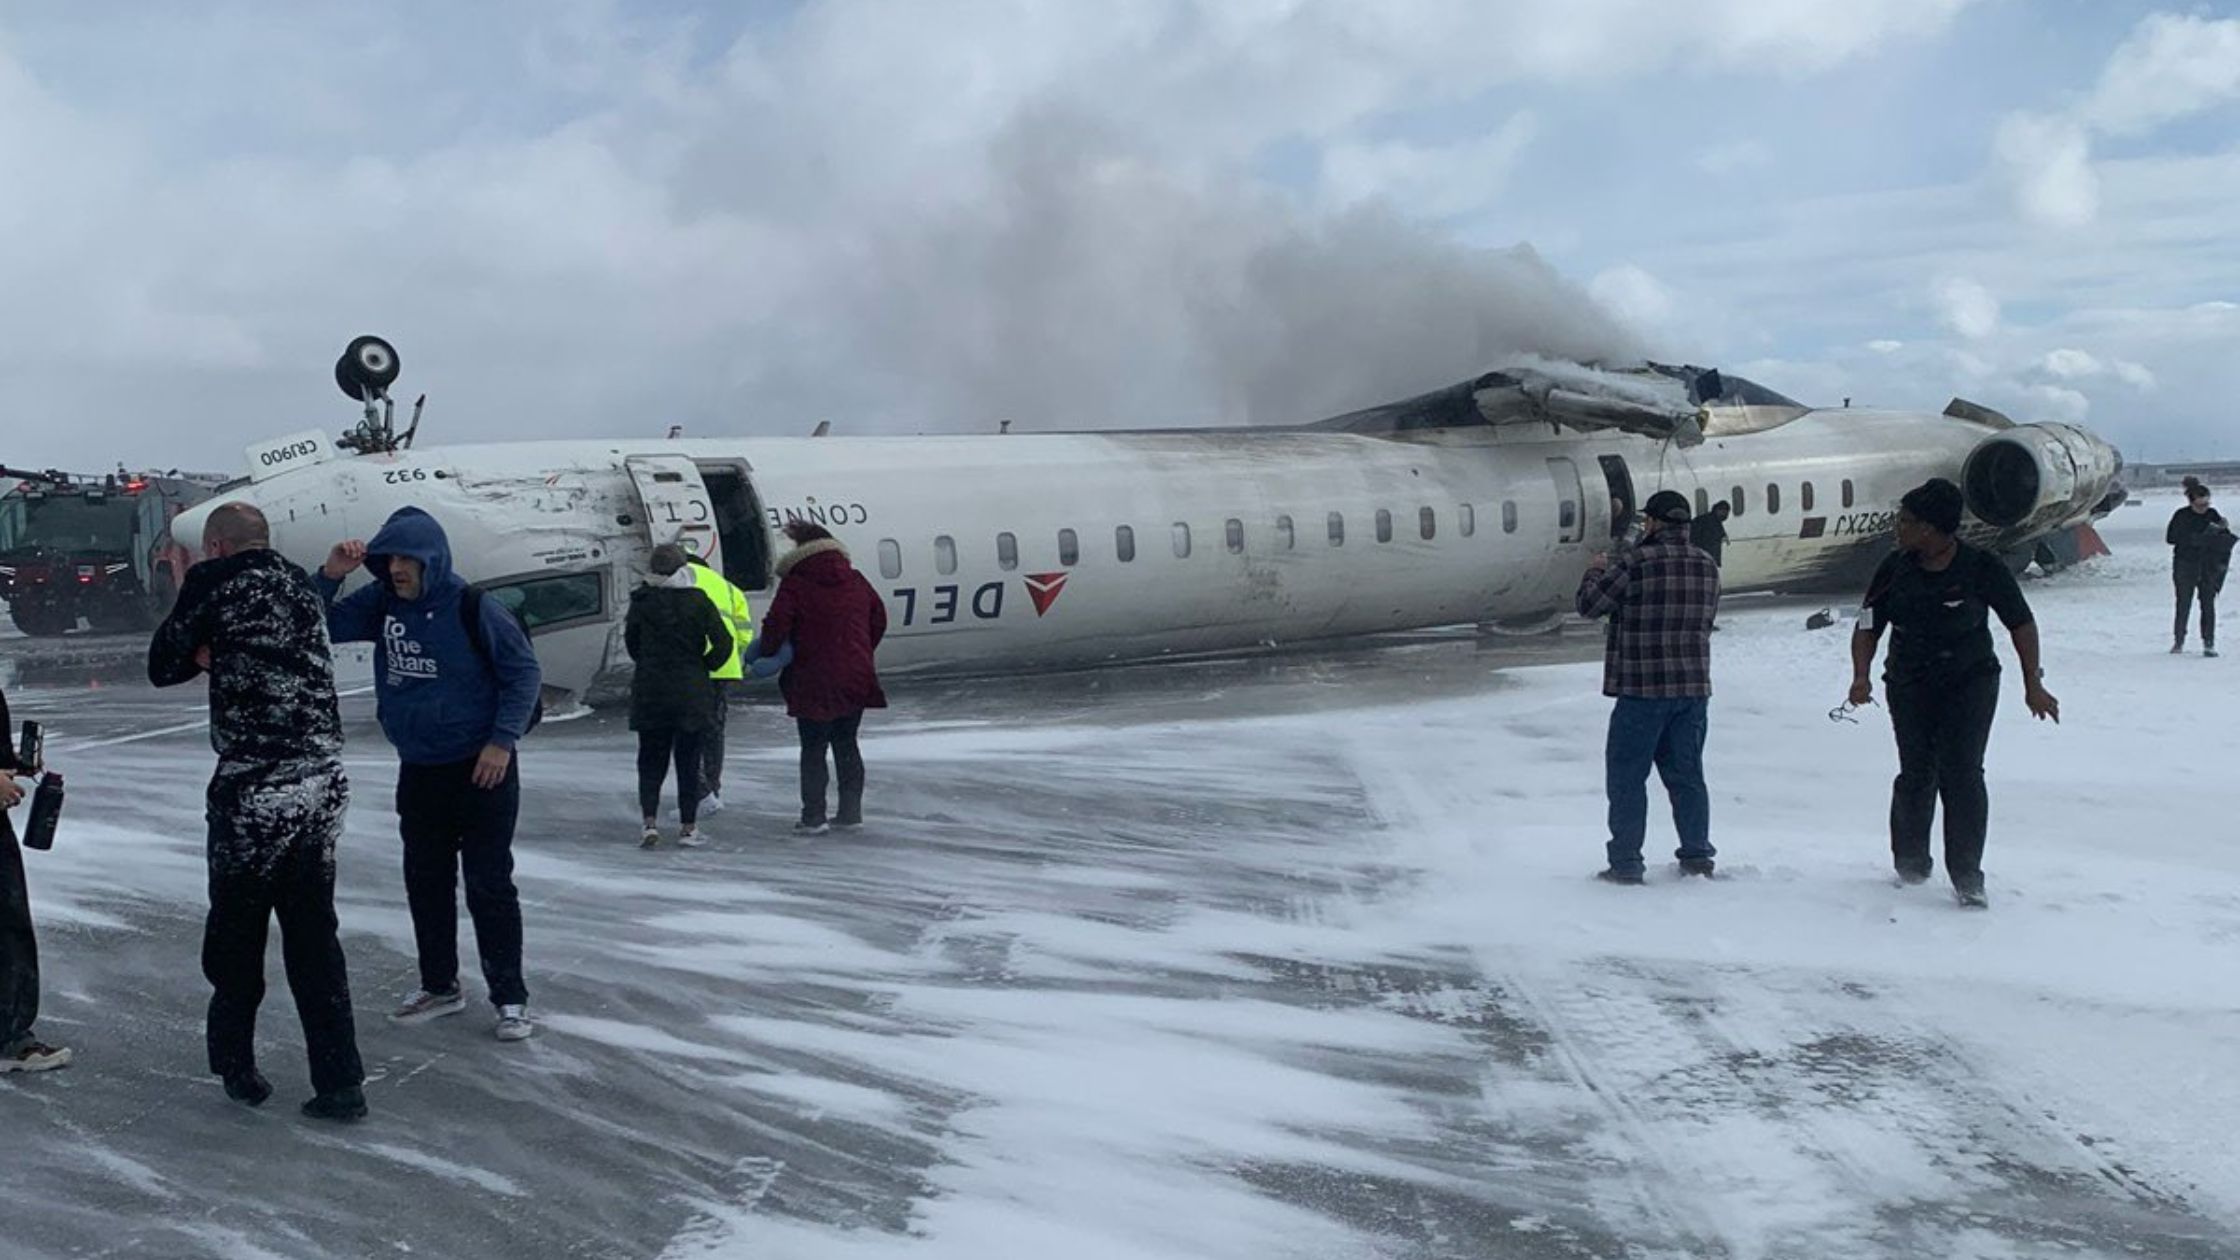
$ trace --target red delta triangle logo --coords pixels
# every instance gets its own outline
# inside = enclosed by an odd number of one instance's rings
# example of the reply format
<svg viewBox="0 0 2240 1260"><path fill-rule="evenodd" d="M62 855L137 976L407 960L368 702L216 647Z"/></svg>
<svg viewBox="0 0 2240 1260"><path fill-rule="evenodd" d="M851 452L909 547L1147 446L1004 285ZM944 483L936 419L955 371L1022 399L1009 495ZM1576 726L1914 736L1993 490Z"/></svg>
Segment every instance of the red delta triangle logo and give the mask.
<svg viewBox="0 0 2240 1260"><path fill-rule="evenodd" d="M1038 617L1044 615L1055 602L1064 589L1069 574L1065 572L1025 575L1024 580L1028 594L1035 608Z"/></svg>

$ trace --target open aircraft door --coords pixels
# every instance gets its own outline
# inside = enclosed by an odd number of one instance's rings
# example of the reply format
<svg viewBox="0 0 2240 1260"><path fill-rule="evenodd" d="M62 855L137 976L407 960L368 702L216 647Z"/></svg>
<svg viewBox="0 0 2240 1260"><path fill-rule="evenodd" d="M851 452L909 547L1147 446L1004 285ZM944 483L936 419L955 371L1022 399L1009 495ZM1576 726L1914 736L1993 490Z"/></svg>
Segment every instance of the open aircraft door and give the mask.
<svg viewBox="0 0 2240 1260"><path fill-rule="evenodd" d="M638 494L652 545L675 542L689 554L700 557L719 572L723 570L722 544L711 494L695 462L682 456L629 456L624 462Z"/></svg>
<svg viewBox="0 0 2240 1260"><path fill-rule="evenodd" d="M1562 544L1578 544L1587 537L1588 518L1582 481L1577 465L1569 458L1550 458L1546 461L1556 494L1558 514L1558 541Z"/></svg>

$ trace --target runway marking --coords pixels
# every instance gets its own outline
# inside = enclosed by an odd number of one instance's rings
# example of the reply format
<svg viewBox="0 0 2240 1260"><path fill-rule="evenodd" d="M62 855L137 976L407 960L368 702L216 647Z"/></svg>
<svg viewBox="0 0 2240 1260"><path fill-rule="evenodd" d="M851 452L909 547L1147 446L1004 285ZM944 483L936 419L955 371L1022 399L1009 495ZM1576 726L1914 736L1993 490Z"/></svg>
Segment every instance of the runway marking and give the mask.
<svg viewBox="0 0 2240 1260"><path fill-rule="evenodd" d="M54 751L68 753L116 746L204 729L210 725L210 719L206 717L190 722L117 736L88 740L74 740L62 742L52 746ZM338 698L356 697L373 692L371 684L338 692Z"/></svg>

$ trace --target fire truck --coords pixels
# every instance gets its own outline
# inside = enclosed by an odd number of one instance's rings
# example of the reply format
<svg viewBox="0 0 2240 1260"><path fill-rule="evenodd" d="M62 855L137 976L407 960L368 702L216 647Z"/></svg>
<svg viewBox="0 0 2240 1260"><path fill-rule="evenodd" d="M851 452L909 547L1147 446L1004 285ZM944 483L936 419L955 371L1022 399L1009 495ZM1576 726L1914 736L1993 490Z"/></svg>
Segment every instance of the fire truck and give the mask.
<svg viewBox="0 0 2240 1260"><path fill-rule="evenodd" d="M218 480L176 473L161 475L120 472L93 477L53 471L29 472L0 466L0 591L15 626L29 637L52 637L78 629L81 619L96 633L149 630L166 614L193 555L171 538L169 523L179 512L209 498Z"/></svg>

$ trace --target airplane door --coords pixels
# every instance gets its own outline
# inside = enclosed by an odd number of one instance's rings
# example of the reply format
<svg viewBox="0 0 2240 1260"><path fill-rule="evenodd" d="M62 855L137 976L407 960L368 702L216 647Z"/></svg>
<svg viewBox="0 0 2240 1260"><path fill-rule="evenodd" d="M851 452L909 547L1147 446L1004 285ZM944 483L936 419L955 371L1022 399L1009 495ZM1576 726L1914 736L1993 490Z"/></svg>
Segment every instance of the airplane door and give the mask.
<svg viewBox="0 0 2240 1260"><path fill-rule="evenodd" d="M706 484L693 460L679 456L631 456L624 460L642 506L652 544L675 543L721 572L722 551L715 510Z"/></svg>
<svg viewBox="0 0 2240 1260"><path fill-rule="evenodd" d="M1626 525L1634 518L1639 509L1635 490L1628 466L1622 456L1606 455L1598 458L1612 503L1612 516L1609 526L1611 536L1616 539L1624 534Z"/></svg>
<svg viewBox="0 0 2240 1260"><path fill-rule="evenodd" d="M1569 458L1551 458L1546 461L1554 484L1558 503L1559 543L1574 544L1584 540L1587 526L1583 488L1577 465Z"/></svg>

